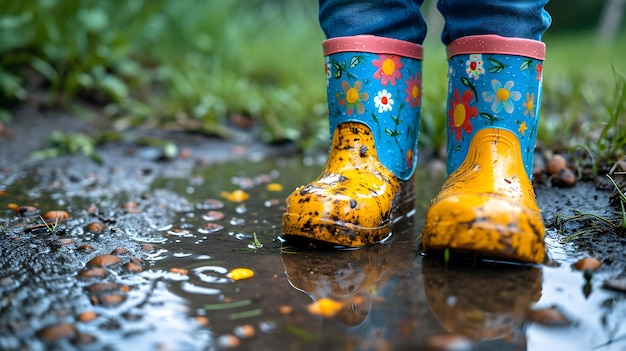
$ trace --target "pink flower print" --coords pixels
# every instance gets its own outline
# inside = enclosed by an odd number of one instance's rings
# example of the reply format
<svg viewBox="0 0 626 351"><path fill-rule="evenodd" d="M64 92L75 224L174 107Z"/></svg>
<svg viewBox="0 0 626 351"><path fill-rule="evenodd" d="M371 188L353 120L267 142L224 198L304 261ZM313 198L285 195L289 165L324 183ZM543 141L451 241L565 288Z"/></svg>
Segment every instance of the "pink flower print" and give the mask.
<svg viewBox="0 0 626 351"><path fill-rule="evenodd" d="M461 139L463 130L468 134L472 132L472 125L470 119L476 117L478 114L478 109L474 106L470 106L469 104L472 100L473 94L470 90L466 90L461 99L458 89L455 89L453 99L449 99L450 107L448 110L448 116L449 118L448 123L450 134L456 133L456 140L458 143Z"/></svg>
<svg viewBox="0 0 626 351"><path fill-rule="evenodd" d="M375 95L374 99L375 107L378 108L378 112L381 113L385 112L393 110L392 109L392 105L394 104L394 100L392 98L392 94L385 89L382 89L384 90L378 92L376 97Z"/></svg>
<svg viewBox="0 0 626 351"><path fill-rule="evenodd" d="M536 80L539 81L541 80L542 74L542 65L541 63L537 63L536 66L537 73Z"/></svg>
<svg viewBox="0 0 626 351"><path fill-rule="evenodd" d="M482 54L471 54L466 62L466 72L470 78L473 78L474 80L478 79L480 75L485 73L483 66Z"/></svg>
<svg viewBox="0 0 626 351"><path fill-rule="evenodd" d="M380 79L383 86L386 86L388 82L394 87L396 83L396 79L401 79L402 75L400 70L403 66L402 62L400 62L400 56L383 54L379 54L377 59L373 60L372 63L375 67L379 68L374 74L374 79Z"/></svg>
<svg viewBox="0 0 626 351"><path fill-rule="evenodd" d="M409 76L409 80L406 80L407 87L404 92L407 94L406 101L410 106L411 108L416 107L420 107L422 94L422 85L421 76L419 73L414 77Z"/></svg>
<svg viewBox="0 0 626 351"><path fill-rule="evenodd" d="M362 85L361 81L356 81L352 87L348 81L342 81L341 85L343 92L336 93L336 98L340 106L346 106L346 113L351 116L354 111L355 107L358 114L361 114L366 110L362 102L368 100L369 96L368 92L360 92Z"/></svg>

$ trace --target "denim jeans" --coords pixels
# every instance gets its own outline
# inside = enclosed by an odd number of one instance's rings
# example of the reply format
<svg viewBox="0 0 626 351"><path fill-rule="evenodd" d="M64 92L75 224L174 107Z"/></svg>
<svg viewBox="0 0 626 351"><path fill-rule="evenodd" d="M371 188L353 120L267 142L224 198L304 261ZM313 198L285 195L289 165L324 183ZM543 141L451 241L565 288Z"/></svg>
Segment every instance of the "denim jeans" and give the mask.
<svg viewBox="0 0 626 351"><path fill-rule="evenodd" d="M458 38L471 35L494 34L501 36L539 40L550 25L551 19L544 7L548 0L439 0L437 6L445 21L441 36L442 42L446 45ZM392 38L422 44L427 32L426 22L420 11L423 0L319 0L319 15L320 25L328 38L366 34Z"/></svg>

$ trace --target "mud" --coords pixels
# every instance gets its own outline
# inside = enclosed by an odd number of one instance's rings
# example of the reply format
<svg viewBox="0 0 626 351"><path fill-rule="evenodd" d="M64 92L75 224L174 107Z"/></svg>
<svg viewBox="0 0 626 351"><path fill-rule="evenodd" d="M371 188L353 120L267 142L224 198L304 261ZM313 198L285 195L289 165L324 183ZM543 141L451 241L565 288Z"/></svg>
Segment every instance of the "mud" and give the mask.
<svg viewBox="0 0 626 351"><path fill-rule="evenodd" d="M103 161L102 166L79 154L40 161L28 160L29 152L47 147L47 135L54 128L92 133L104 127L98 123L81 121L61 113L24 110L11 125L15 137L0 140L0 293L0 349L135 349L198 350L231 348L246 350L360 349L367 350L407 349L512 350L623 350L626 346L626 292L605 287L605 281L626 278L625 231L603 227L592 219L563 221L564 215L591 214L616 221L617 209L608 203L612 188L603 178L578 183L572 188L553 187L547 179L535 183L537 198L547 226L548 260L542 265L529 267L485 261L452 260L448 265L419 252L419 235L427 205L444 179L435 162L422 161L417 176L415 211L395 225L393 238L384 244L353 251L308 251L282 242L279 230L283 199L291 189L317 176L325 155L301 157L290 144L269 146L258 141L253 130L236 132L248 136L235 141L224 141L186 133L140 129L131 131L129 141L145 134L175 142L185 155L164 161L161 149L124 142L108 143L97 150ZM328 298L339 303L339 310L324 318L311 312L311 304ZM599 271L583 273L570 267L582 257L595 257L603 263ZM70 219L44 225L39 215L50 210L67 210ZM238 281L227 278L226 272L238 266L254 269L254 278ZM242 188L251 198L244 202L233 202L223 195ZM601 228L590 235L568 242L570 237L592 226ZM33 207L18 212L10 204ZM282 184L281 191L267 184ZM120 259L107 262L108 254ZM263 247L253 245L256 238Z"/></svg>

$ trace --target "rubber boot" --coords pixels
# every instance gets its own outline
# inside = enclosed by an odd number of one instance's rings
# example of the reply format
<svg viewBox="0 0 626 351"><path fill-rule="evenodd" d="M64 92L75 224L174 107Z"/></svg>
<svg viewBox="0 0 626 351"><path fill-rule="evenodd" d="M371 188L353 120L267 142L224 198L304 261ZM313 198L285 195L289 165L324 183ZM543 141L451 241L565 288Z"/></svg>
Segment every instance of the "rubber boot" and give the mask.
<svg viewBox="0 0 626 351"><path fill-rule="evenodd" d="M533 156L538 122L542 83L542 61L545 55L545 45L538 41L487 35L460 38L447 46L449 60L448 123L448 177L426 214L422 245L425 252L448 249L452 252L464 252L486 257L532 263L542 263L545 251L543 219L536 202L531 180Z"/></svg>
<svg viewBox="0 0 626 351"><path fill-rule="evenodd" d="M295 236L347 247L360 247L380 242L390 235L391 226L403 197L410 198L413 176L417 159L417 140L420 122L421 95L421 69L422 47L414 43L368 35L327 39L323 44L326 61L330 134L332 138L328 159L321 175L309 184L298 188L287 198L282 227L285 237Z"/></svg>

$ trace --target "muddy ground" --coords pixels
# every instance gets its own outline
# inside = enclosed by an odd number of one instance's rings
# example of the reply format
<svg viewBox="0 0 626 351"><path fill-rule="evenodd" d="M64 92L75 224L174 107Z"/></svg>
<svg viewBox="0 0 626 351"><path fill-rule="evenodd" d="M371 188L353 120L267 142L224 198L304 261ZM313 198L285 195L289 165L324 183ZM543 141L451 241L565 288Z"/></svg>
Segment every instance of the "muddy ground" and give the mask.
<svg viewBox="0 0 626 351"><path fill-rule="evenodd" d="M139 193L158 177L167 176L189 177L194 167L238 159L259 160L296 154L295 146L289 144L267 145L259 142L254 130L236 130L237 134L244 137L234 141L219 140L196 134L158 130L135 129L127 132L127 141L108 143L97 149L105 161L102 166L81 155L67 155L43 161L29 160L30 152L48 147L48 134L53 130L68 132L81 131L91 135L108 127L101 121L84 121L57 111L42 111L24 109L17 112L13 121L6 126L0 138L0 193L20 179L23 170L36 168L41 185L28 185L42 194L63 188L68 199L88 188L92 197L129 191ZM613 200L614 188L607 178L586 176L571 187L559 187L552 184L550 177L538 175L535 179L536 195L546 221L548 242L568 243L559 246L558 250L550 251L546 266L559 265L564 254L572 260L588 257L597 259L603 264L595 274L604 280L597 285L617 292L616 302L626 299L625 285L626 273L626 230L617 227L620 213ZM2 257L0 261L0 288L3 292L4 307L8 306L6 299L14 283L2 275L17 268L15 260L29 260L27 251L11 255L7 251L16 248L14 241L19 235L12 231L0 238ZM140 146L132 142L139 136L149 136L174 142L181 153L172 159L164 160L161 148ZM1 339L9 349L21 340L19 334L23 327L15 324L14 316L3 314L0 318L0 330L16 334L16 338ZM46 260L62 262L73 270L84 265L79 256L65 255L60 251L44 258L38 265L45 265ZM123 246L140 250L139 245L116 237L109 246ZM441 168L441 160L421 160L421 167L432 168L433 172ZM186 207L175 197L166 200L172 206ZM0 205L6 214L8 204L0 195ZM10 221L9 217L0 219L0 225L7 227ZM562 220L579 214L580 220ZM86 204L65 204L75 209ZM582 233L590 233L578 239L569 239ZM617 335L616 340L623 343L625 336ZM621 314L624 310L622 302L617 312ZM25 199L36 195L24 194ZM148 223L134 223L139 227ZM55 199L62 204L64 199ZM33 270L46 270L40 267Z"/></svg>

